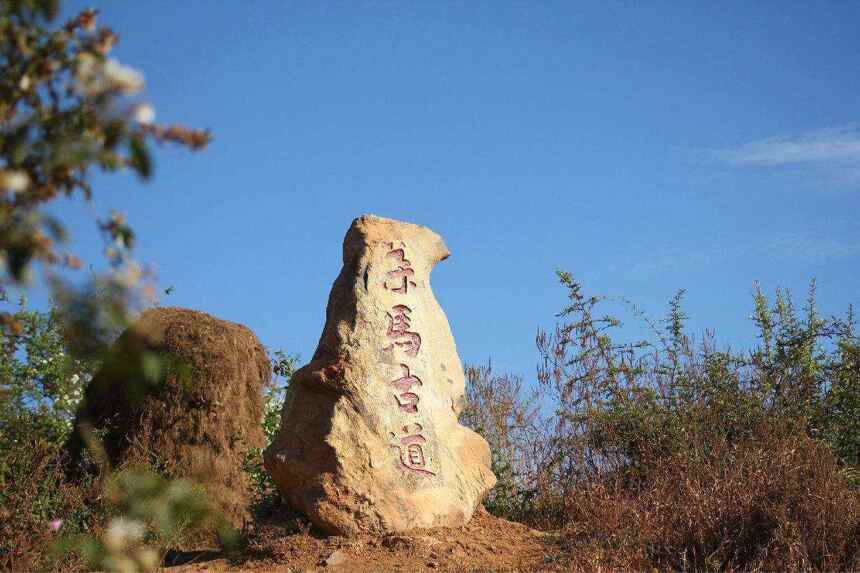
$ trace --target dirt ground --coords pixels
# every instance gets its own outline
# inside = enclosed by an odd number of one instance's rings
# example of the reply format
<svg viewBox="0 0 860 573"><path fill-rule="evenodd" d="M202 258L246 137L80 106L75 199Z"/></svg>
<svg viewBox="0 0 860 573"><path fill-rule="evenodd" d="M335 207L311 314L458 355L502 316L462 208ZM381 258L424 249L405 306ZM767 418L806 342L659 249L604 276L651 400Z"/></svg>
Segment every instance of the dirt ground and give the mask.
<svg viewBox="0 0 860 573"><path fill-rule="evenodd" d="M480 508L466 527L418 531L403 535L367 536L352 538L322 536L300 526L296 529L283 526L265 525L253 535L248 548L239 556L228 558L214 552L193 552L174 558L183 563L166 568L170 573L196 573L206 571L279 572L322 571L346 572L407 571L455 571L459 572L482 571L567 571L554 535L534 530L526 526L492 516Z"/></svg>

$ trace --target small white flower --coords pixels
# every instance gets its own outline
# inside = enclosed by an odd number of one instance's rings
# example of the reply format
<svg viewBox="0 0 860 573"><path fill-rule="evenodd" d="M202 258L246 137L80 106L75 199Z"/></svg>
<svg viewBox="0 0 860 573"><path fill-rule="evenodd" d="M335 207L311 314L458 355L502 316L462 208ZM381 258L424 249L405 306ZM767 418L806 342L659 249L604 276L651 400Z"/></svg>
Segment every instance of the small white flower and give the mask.
<svg viewBox="0 0 860 573"><path fill-rule="evenodd" d="M81 78L93 75L96 68L96 59L90 53L82 53L77 56L78 64L76 70L76 74Z"/></svg>
<svg viewBox="0 0 860 573"><path fill-rule="evenodd" d="M31 81L29 77L27 75L23 75L19 81L19 88L23 91L28 91L31 85Z"/></svg>
<svg viewBox="0 0 860 573"><path fill-rule="evenodd" d="M122 551L126 546L134 544L142 540L145 533L144 525L138 521L121 517L111 519L104 535L103 542L108 549L117 552Z"/></svg>
<svg viewBox="0 0 860 573"><path fill-rule="evenodd" d="M143 75L138 71L130 67L122 65L116 59L108 59L103 66L103 72L105 76L114 87L126 94L132 94L136 93L142 89L144 82Z"/></svg>
<svg viewBox="0 0 860 573"><path fill-rule="evenodd" d="M14 193L19 193L25 191L30 185L30 179L26 172L18 170L0 170L0 188L3 188Z"/></svg>
<svg viewBox="0 0 860 573"><path fill-rule="evenodd" d="M133 117L135 121L143 125L148 125L154 122L155 116L155 111L153 106L147 103L136 105L133 111Z"/></svg>
<svg viewBox="0 0 860 573"><path fill-rule="evenodd" d="M109 59L103 62L88 54L80 54L78 58L78 64L76 70L76 77L79 91L87 95L97 95L112 90L117 90L127 95L135 94L142 89L144 82L143 76L139 71L121 64L116 59Z"/></svg>
<svg viewBox="0 0 860 573"><path fill-rule="evenodd" d="M78 374L74 374L71 378L71 382L74 384L77 384L80 378L79 378Z"/></svg>

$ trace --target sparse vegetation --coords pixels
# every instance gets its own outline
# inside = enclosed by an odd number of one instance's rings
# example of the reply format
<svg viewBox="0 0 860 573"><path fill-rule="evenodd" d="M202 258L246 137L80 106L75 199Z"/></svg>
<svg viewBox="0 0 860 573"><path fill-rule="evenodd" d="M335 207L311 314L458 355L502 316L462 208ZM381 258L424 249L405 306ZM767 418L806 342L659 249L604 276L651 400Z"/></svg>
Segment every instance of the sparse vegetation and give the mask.
<svg viewBox="0 0 860 573"><path fill-rule="evenodd" d="M683 290L672 299L665 320L649 323L656 342L617 340L621 321L598 313L602 297L587 296L569 274L558 273L570 299L554 332L539 331L539 394L525 394L512 376L495 374L488 368L468 368L469 397L473 407L463 419L489 437L500 480L487 505L493 513L542 527L565 529L572 561L582 568L663 569L856 569L860 563L860 492L857 488L860 408L860 348L851 307L844 318L820 318L815 304L815 282L811 284L803 315L799 316L789 293L778 291L772 303L758 287L752 300L760 344L746 352L721 351L711 333L698 343L684 329Z"/></svg>

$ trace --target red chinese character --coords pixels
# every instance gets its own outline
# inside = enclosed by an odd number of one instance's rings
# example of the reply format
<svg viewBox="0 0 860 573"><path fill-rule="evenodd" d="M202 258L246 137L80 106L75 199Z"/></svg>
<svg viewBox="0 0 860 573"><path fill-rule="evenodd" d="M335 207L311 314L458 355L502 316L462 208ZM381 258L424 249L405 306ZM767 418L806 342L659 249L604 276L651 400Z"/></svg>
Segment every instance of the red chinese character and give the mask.
<svg viewBox="0 0 860 573"><path fill-rule="evenodd" d="M390 249L386 256L395 259L397 266L394 270L388 271L386 274L387 279L383 285L385 289L401 294L407 294L409 286L416 286L416 283L409 278L415 275L411 265L411 261L405 258L405 249L401 248L395 249L393 243L388 243ZM392 285L389 285L389 279L392 279Z"/></svg>
<svg viewBox="0 0 860 573"><path fill-rule="evenodd" d="M417 394L410 392L405 392L394 396L400 410L406 413L418 413L417 405L420 400L419 396Z"/></svg>
<svg viewBox="0 0 860 573"><path fill-rule="evenodd" d="M423 386L422 382L417 376L411 375L409 366L405 364L400 364L403 374L400 378L390 381L388 384L400 392L399 397L395 394L395 398L401 411L408 413L417 413L417 405L419 401L419 396L411 391L412 386Z"/></svg>
<svg viewBox="0 0 860 573"><path fill-rule="evenodd" d="M387 352L391 351L395 345L402 348L408 355L413 357L417 355L420 349L421 343L421 337L419 333L408 330L411 326L409 315L412 310L404 305L395 305L392 309L395 314L387 313L389 320L389 325L387 333L388 337L396 341L382 349Z"/></svg>
<svg viewBox="0 0 860 573"><path fill-rule="evenodd" d="M389 384L395 389L406 392L410 390L413 385L423 386L422 382L417 376L411 375L409 366L405 364L400 364L403 374L400 378L390 381Z"/></svg>
<svg viewBox="0 0 860 573"><path fill-rule="evenodd" d="M401 467L423 474L434 476L437 474L427 469L427 461L423 449L426 440L420 432L424 431L421 424L416 423L414 424L408 424L402 427L401 432L406 435L400 439L398 444L390 446L397 450ZM392 437L396 439L396 434L392 433Z"/></svg>

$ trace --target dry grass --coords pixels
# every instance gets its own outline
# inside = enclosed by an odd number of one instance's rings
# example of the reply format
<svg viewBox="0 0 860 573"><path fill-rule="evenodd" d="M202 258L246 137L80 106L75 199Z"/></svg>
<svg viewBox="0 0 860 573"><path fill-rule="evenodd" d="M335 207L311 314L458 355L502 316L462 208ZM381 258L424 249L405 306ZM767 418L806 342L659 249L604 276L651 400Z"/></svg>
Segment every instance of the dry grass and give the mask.
<svg viewBox="0 0 860 573"><path fill-rule="evenodd" d="M724 570L857 570L860 566L860 493L847 484L827 446L808 438L781 438L773 436L753 446L715 448L705 459L694 461L684 455L659 459L647 473L648 479L631 483L617 478L570 494L564 503L569 521L566 532L571 558L583 569L598 566L623 569Z"/></svg>
<svg viewBox="0 0 860 573"><path fill-rule="evenodd" d="M52 562L51 546L60 535L49 527L49 522L62 518L64 530L82 525L92 528L97 524L86 501L91 495L89 482L68 483L64 480L63 461L54 449L44 442L36 441L3 454L2 462L6 469L5 474L9 479L2 486L0 497L0 571L25 571L42 570L49 566L55 570L74 569L79 564L73 555L56 555L57 560Z"/></svg>
<svg viewBox="0 0 860 573"><path fill-rule="evenodd" d="M721 431L723 409L691 409L682 434L674 434L674 447L666 448L657 423L636 425L650 432L633 435L637 463L607 463L590 466L581 462L599 446L606 448L602 460L613 461L620 450L615 444L629 445L629 426L621 416L621 435L611 426L601 425L601 441L585 439L595 434L565 436L558 428L532 415L534 398L520 394L520 386L508 376L496 376L488 369L468 369L472 408L466 421L484 431L492 446L500 484L490 497L488 508L495 514L524 521L537 528L563 530L562 558L574 570L616 569L621 570L860 570L860 490L849 482L843 465L825 442L811 437L802 420L773 418L751 425L744 439Z"/></svg>

